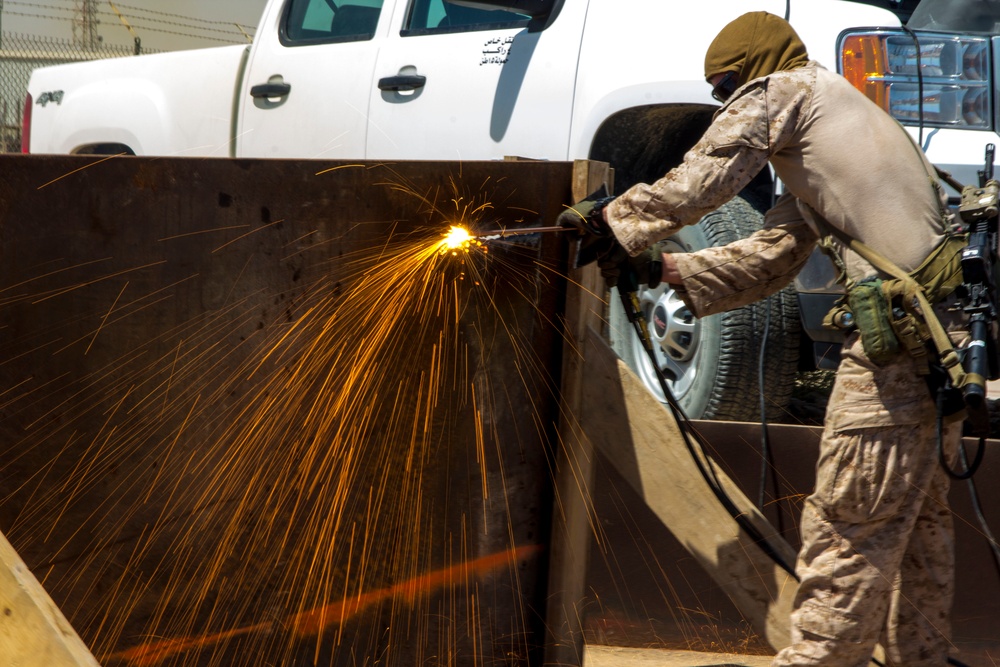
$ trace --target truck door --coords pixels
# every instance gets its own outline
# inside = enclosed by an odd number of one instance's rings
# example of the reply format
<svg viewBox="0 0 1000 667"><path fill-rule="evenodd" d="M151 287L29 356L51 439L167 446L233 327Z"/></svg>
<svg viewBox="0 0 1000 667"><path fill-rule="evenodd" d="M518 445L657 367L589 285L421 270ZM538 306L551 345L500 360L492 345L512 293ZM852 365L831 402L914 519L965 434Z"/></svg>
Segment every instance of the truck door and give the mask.
<svg viewBox="0 0 1000 667"><path fill-rule="evenodd" d="M237 104L240 115L237 125L237 155L241 157L364 158L371 82L379 46L387 32L393 0L273 0L259 28L241 90L242 102Z"/></svg>
<svg viewBox="0 0 1000 667"><path fill-rule="evenodd" d="M552 159L567 159L576 63L583 26L584 2L568 2L560 15L544 30L519 13L456 5L442 0L410 0L397 6L399 33L390 34L379 54L369 108L371 123L367 143L368 159L492 159L508 155Z"/></svg>

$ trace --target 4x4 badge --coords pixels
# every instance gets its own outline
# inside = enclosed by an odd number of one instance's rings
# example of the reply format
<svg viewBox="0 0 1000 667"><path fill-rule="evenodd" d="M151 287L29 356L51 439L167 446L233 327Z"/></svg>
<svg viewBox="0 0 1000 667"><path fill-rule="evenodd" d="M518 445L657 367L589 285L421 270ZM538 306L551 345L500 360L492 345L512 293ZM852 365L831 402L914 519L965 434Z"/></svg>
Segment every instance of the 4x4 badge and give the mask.
<svg viewBox="0 0 1000 667"><path fill-rule="evenodd" d="M64 90L58 90L56 91L49 91L43 92L37 100L37 104L43 107L47 105L50 101L60 105L64 95Z"/></svg>

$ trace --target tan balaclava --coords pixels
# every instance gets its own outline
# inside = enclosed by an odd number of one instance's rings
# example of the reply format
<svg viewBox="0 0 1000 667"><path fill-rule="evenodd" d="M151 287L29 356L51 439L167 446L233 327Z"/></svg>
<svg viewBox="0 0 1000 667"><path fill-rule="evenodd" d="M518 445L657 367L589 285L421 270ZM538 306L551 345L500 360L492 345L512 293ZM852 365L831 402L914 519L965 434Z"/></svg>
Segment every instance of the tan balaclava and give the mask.
<svg viewBox="0 0 1000 667"><path fill-rule="evenodd" d="M779 71L788 70L805 65L809 59L804 44L787 21L770 13L759 11L745 14L736 19L723 28L710 45L705 55L705 74L706 80L717 74L730 71L735 72L738 78L737 85L741 86L749 81Z"/></svg>

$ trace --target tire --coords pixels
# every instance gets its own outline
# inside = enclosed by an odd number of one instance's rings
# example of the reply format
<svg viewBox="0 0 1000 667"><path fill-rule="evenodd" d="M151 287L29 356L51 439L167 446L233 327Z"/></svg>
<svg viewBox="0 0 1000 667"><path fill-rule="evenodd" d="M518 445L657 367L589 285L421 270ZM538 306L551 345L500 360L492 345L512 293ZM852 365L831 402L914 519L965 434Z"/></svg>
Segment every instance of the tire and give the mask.
<svg viewBox="0 0 1000 667"><path fill-rule="evenodd" d="M780 421L789 402L797 373L801 327L794 288L790 286L766 299L723 313L699 319L694 317L675 292L666 283L652 289L642 285L637 296L645 318L658 365L667 376L669 389L689 418L737 421L760 420L760 348L767 330L763 384L768 421ZM702 219L697 225L685 228L663 242L669 252L687 252L727 244L760 229L763 214L743 197L737 197ZM665 400L653 367L628 319L616 290L612 290L609 314L609 334L613 349L636 373L650 391L661 401Z"/></svg>

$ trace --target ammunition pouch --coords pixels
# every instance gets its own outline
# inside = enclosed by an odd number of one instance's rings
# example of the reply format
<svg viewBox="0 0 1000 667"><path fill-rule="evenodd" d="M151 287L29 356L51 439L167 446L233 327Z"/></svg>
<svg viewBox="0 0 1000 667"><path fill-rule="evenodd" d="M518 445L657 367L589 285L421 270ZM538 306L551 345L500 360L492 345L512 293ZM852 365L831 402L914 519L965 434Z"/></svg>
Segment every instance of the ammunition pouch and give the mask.
<svg viewBox="0 0 1000 667"><path fill-rule="evenodd" d="M883 280L874 279L855 284L847 294L847 305L853 317L853 321L858 330L866 356L877 365L883 366L899 353L900 347L891 319L888 302L883 291Z"/></svg>

